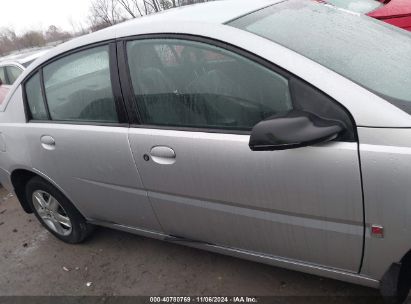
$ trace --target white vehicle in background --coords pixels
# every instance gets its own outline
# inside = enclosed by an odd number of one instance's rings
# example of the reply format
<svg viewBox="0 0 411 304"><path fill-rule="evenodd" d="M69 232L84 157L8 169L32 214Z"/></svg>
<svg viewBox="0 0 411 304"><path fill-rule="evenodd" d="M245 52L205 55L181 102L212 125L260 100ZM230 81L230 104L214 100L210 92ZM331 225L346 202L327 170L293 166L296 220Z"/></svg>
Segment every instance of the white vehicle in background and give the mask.
<svg viewBox="0 0 411 304"><path fill-rule="evenodd" d="M11 86L28 66L38 58L48 52L51 49L48 47L29 52L22 53L8 56L0 59L0 104L1 104L8 92Z"/></svg>

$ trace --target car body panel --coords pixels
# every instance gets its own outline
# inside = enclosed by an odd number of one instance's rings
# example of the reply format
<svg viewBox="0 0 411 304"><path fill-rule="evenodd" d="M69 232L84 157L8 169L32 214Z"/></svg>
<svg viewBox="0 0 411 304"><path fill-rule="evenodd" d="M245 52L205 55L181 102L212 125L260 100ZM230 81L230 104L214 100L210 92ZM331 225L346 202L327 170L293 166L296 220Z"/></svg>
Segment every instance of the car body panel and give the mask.
<svg viewBox="0 0 411 304"><path fill-rule="evenodd" d="M130 143L133 154L154 209L165 232L169 234L223 246L248 250L305 261L315 264L357 272L362 251L363 228L361 184L357 148L357 143L331 143L320 146L287 151L269 152L253 152L248 148L249 135L210 134L210 133L132 128L130 132ZM142 159L144 154L149 154L151 149L157 146L171 147L176 153L176 162L171 165L164 165ZM342 242L347 251L342 252L339 246ZM333 167L337 170L330 171L329 167ZM309 178L315 174L315 179Z"/></svg>
<svg viewBox="0 0 411 304"><path fill-rule="evenodd" d="M362 272L373 277L381 277L393 261L400 261L403 256L411 247L411 190L410 186L411 158L411 129L390 129L368 128L358 128L360 142L361 162L364 185L365 214L367 229L365 244L365 257ZM373 223L385 227L383 239L370 237L370 227Z"/></svg>
<svg viewBox="0 0 411 304"><path fill-rule="evenodd" d="M215 253L227 255L273 266L325 277L361 285L373 288L378 288L380 284L380 281L357 273L346 272L341 270L311 264L301 261L292 260L274 256L265 255L260 253L247 251L233 248L225 247L179 238L173 238L168 235L145 230L107 222L95 221L91 221L91 223L101 226L110 228L135 234L142 236L170 242L177 245L182 245L209 251Z"/></svg>
<svg viewBox="0 0 411 304"><path fill-rule="evenodd" d="M68 193L71 200L77 202L76 206L86 218L102 220L148 229L155 231L161 231L152 209L130 152L128 140L128 127L103 127L83 125L38 123L36 124L26 124L25 134L27 143L30 148L30 155L33 168L53 178L53 181ZM43 148L40 140L40 136L51 136L55 141L55 148L51 150Z"/></svg>

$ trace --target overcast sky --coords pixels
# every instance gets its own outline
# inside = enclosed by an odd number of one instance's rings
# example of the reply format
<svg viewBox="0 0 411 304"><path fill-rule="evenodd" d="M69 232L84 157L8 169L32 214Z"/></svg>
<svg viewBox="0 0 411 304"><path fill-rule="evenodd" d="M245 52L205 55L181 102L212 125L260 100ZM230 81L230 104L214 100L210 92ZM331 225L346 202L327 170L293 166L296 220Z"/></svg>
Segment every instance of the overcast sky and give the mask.
<svg viewBox="0 0 411 304"><path fill-rule="evenodd" d="M37 30L43 30L47 29L49 25L55 25L65 30L73 31L72 22L76 27L80 23L85 22L89 13L89 8L90 0L12 0L8 1L4 0L0 0L0 27L12 27L19 33L32 29Z"/></svg>

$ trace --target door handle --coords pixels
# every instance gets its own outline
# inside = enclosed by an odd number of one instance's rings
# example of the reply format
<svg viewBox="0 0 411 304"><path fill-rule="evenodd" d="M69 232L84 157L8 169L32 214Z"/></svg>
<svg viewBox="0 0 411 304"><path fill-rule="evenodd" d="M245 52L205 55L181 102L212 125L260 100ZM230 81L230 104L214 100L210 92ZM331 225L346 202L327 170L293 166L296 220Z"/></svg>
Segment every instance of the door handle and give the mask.
<svg viewBox="0 0 411 304"><path fill-rule="evenodd" d="M42 136L40 140L41 142L42 147L47 150L54 150L55 148L55 143L56 145L54 138L51 136L46 135Z"/></svg>
<svg viewBox="0 0 411 304"><path fill-rule="evenodd" d="M170 165L175 163L176 159L176 154L174 150L168 147L164 146L156 146L151 149L150 154L153 161L159 164L166 165Z"/></svg>

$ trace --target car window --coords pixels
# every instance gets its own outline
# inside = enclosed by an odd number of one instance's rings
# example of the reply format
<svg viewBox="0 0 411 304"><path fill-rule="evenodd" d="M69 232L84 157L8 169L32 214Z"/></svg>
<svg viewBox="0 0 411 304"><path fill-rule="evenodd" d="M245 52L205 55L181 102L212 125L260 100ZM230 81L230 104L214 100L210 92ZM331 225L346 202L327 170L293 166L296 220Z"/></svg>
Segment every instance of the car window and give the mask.
<svg viewBox="0 0 411 304"><path fill-rule="evenodd" d="M31 118L35 120L47 120L48 118L41 90L41 85L39 73L37 73L33 76L26 82L25 87L27 102L30 109Z"/></svg>
<svg viewBox="0 0 411 304"><path fill-rule="evenodd" d="M111 83L109 64L109 53L108 46L104 46L78 52L53 62L43 68L44 81L47 104L50 112L51 119L65 121L105 122L110 123L118 121L114 98Z"/></svg>
<svg viewBox="0 0 411 304"><path fill-rule="evenodd" d="M411 114L411 35L405 31L371 18L346 11L327 4L322 4L315 1L308 1L290 0L269 7L240 18L230 23L230 25L239 28L270 40L296 52L330 69L375 93L403 110Z"/></svg>
<svg viewBox="0 0 411 304"><path fill-rule="evenodd" d="M186 41L174 39L151 39L130 42L127 44L128 60L133 88L143 124L153 125L219 129L251 130L257 123L275 114L292 110L292 105L288 80L282 76L246 58L224 49L198 42Z"/></svg>
<svg viewBox="0 0 411 304"><path fill-rule="evenodd" d="M14 66L7 66L6 68L8 77L11 85L12 84L13 84L23 71L19 68Z"/></svg>
<svg viewBox="0 0 411 304"><path fill-rule="evenodd" d="M4 67L0 67L0 78L3 84L7 85L8 84L5 76L5 69Z"/></svg>

